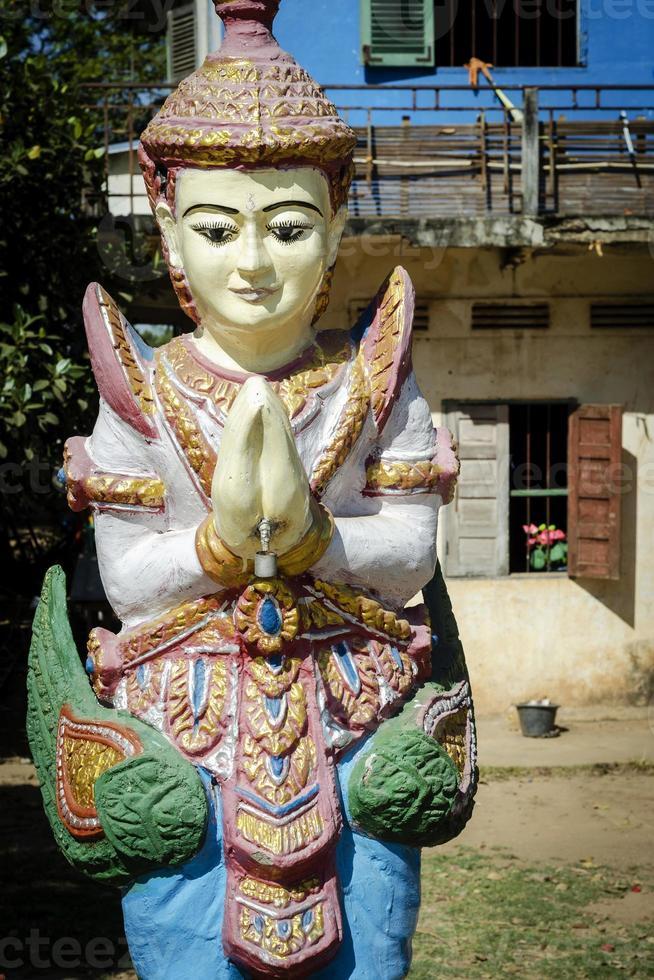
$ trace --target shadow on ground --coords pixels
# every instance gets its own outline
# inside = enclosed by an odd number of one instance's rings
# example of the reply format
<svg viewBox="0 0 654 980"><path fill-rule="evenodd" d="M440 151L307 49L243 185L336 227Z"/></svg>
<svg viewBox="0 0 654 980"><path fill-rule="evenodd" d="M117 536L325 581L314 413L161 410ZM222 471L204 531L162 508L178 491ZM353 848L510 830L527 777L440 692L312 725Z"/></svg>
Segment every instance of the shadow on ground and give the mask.
<svg viewBox="0 0 654 980"><path fill-rule="evenodd" d="M118 891L85 879L68 864L57 849L42 806L41 792L36 785L0 785L0 865L3 869L3 886L0 893L0 970L10 980L61 980L72 977L82 979L116 974L131 967L123 935L122 918Z"/></svg>

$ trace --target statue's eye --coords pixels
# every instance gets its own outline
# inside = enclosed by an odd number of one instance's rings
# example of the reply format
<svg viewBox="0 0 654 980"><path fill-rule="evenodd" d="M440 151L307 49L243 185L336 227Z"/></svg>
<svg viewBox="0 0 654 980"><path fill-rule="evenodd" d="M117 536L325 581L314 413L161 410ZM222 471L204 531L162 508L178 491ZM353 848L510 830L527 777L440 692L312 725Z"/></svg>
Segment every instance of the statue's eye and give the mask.
<svg viewBox="0 0 654 980"><path fill-rule="evenodd" d="M286 222L273 225L268 225L268 230L271 231L276 240L283 244L291 244L301 239L303 236L304 231L313 229L313 225L301 222Z"/></svg>
<svg viewBox="0 0 654 980"><path fill-rule="evenodd" d="M218 246L224 245L230 242L237 233L238 230L232 226L211 224L199 224L192 226L194 231L198 232L201 236L205 238L212 244Z"/></svg>

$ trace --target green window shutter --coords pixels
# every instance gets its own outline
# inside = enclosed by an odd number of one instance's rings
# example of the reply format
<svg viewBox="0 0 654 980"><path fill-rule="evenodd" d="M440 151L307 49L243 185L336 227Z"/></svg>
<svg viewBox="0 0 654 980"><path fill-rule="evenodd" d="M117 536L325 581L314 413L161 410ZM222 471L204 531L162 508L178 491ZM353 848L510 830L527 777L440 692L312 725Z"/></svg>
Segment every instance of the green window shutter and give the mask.
<svg viewBox="0 0 654 980"><path fill-rule="evenodd" d="M372 66L405 66L434 64L434 0L361 0L361 54L363 63Z"/></svg>

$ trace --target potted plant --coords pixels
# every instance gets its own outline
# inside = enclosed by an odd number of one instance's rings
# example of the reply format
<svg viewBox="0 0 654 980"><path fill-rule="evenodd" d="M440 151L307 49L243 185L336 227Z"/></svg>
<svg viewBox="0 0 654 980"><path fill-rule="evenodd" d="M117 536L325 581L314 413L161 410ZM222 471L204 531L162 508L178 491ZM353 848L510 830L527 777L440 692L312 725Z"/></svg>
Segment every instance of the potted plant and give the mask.
<svg viewBox="0 0 654 980"><path fill-rule="evenodd" d="M531 524L522 526L527 538L526 544L529 557L529 564L532 570L536 571L549 570L564 570L567 566L567 556L568 548L565 532L558 528L553 524L548 525L543 523L539 525Z"/></svg>

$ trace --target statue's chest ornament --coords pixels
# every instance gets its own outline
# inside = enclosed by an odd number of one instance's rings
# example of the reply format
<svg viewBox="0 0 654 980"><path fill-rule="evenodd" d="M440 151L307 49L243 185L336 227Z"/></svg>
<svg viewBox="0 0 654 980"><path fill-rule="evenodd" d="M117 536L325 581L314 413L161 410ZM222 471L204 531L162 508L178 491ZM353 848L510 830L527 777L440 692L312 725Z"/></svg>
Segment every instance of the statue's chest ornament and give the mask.
<svg viewBox="0 0 654 980"><path fill-rule="evenodd" d="M291 590L283 581L275 579L265 580L261 579L249 584L237 601L234 613L234 622L237 630L247 644L252 644L263 656L279 653L287 643L292 642L298 634L299 616L296 599Z"/></svg>

